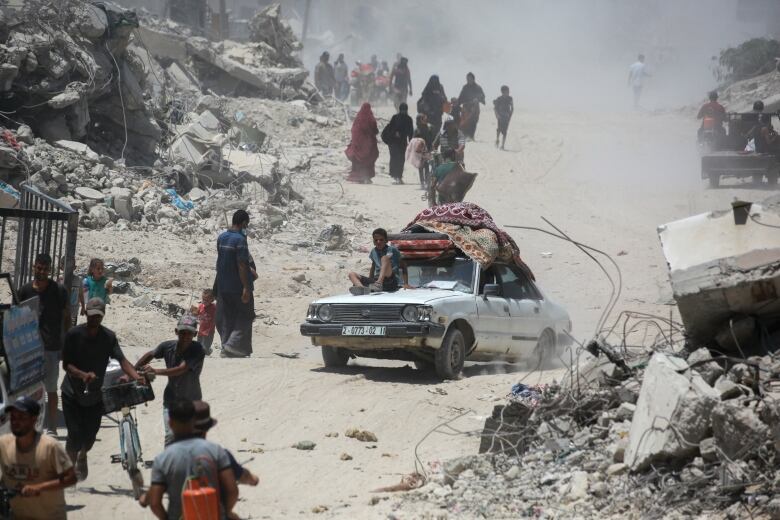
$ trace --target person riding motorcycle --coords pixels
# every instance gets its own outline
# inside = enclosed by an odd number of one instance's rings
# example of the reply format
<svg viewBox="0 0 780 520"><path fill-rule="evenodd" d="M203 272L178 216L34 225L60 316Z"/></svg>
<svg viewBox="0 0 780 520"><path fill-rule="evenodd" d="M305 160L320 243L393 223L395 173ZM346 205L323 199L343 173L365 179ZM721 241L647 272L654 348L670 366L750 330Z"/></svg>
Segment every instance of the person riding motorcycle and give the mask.
<svg viewBox="0 0 780 520"><path fill-rule="evenodd" d="M697 134L699 145L709 143L710 149L717 149L721 140L725 135L725 130L723 125L726 119L726 112L724 107L718 103L718 94L715 90L709 93L709 102L703 105L697 114L697 118L703 120Z"/></svg>
<svg viewBox="0 0 780 520"><path fill-rule="evenodd" d="M363 63L356 60L355 67L351 73L352 95L352 103L358 105L369 101L373 91L374 81L374 76L375 68L369 63Z"/></svg>

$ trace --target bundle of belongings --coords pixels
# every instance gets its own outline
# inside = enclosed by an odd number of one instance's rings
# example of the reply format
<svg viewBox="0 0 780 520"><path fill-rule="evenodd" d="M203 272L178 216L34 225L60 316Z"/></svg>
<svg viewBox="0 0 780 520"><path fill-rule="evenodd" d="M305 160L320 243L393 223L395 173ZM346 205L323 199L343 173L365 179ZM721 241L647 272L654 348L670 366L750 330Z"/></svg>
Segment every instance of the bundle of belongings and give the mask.
<svg viewBox="0 0 780 520"><path fill-rule="evenodd" d="M440 205L421 211L404 229L399 237L405 233L413 233L430 232L442 235L426 240L411 240L407 243L394 241L404 257L411 258L430 257L436 248L439 255L458 249L486 269L496 260L516 264L533 280L533 273L521 259L519 248L509 234L497 226L488 212L475 204L467 202L459 202ZM425 257L419 253L426 250ZM438 249L430 244L439 244Z"/></svg>
<svg viewBox="0 0 780 520"><path fill-rule="evenodd" d="M445 162L435 167L433 175L436 180L435 184L435 188L438 193L440 202L444 203L459 202L463 200L475 181L477 174L466 172L463 168L461 163L455 162Z"/></svg>

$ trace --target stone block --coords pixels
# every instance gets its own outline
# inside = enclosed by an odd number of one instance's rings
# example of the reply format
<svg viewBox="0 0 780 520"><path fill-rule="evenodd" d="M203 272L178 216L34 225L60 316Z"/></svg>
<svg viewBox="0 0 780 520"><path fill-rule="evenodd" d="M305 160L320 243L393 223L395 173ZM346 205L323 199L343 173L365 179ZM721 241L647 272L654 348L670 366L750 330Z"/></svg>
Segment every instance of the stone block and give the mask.
<svg viewBox="0 0 780 520"><path fill-rule="evenodd" d="M720 396L721 400L726 400L735 398L740 396L742 392L739 385L724 377L720 377L715 383L714 387Z"/></svg>
<svg viewBox="0 0 780 520"><path fill-rule="evenodd" d="M769 438L769 427L761 421L755 411L736 402L721 402L712 410L712 427L714 440L719 450L730 460L748 458L756 453L758 448L764 444Z"/></svg>
<svg viewBox="0 0 780 520"><path fill-rule="evenodd" d="M715 382L724 372L723 368L715 361L707 362L707 360L711 360L712 356L708 348L700 348L689 355L687 362L691 365L697 364L694 368L708 384L713 385Z"/></svg>
<svg viewBox="0 0 780 520"><path fill-rule="evenodd" d="M113 207L119 217L129 221L132 221L135 215L134 210L131 190L126 188L113 188L109 191L112 198L113 196Z"/></svg>
<svg viewBox="0 0 780 520"><path fill-rule="evenodd" d="M695 455L698 443L709 434L710 426L710 412L719 399L719 394L696 373L689 370L680 371L682 365L663 353L656 353L651 359L645 372L642 387L633 417L629 437L629 444L625 454L625 461L632 471L642 470L655 461L682 459Z"/></svg>
<svg viewBox="0 0 780 520"><path fill-rule="evenodd" d="M701 441L699 445L699 451L701 456L704 461L710 462L714 462L718 460L716 446L714 438L710 437Z"/></svg>

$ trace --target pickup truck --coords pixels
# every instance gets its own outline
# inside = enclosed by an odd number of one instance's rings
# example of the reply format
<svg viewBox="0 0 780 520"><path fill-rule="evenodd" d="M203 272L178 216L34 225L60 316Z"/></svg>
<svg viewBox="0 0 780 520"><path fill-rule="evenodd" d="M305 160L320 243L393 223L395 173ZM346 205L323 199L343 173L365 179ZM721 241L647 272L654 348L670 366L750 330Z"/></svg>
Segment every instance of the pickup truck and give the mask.
<svg viewBox="0 0 780 520"><path fill-rule="evenodd" d="M45 395L43 381L43 348L38 331L38 321L37 298L28 302L19 302L8 273L0 273L0 434L11 433L10 420L4 412L4 406L23 396L30 397L39 403L41 410L36 425L36 430L41 431L43 424ZM21 320L18 329L13 320Z"/></svg>
<svg viewBox="0 0 780 520"><path fill-rule="evenodd" d="M343 367L351 358L362 357L413 361L418 370L434 369L439 377L446 379L458 378L466 360L481 361L502 360L512 362L527 360L538 368L550 362L570 340L571 322L565 309L548 298L523 270L514 264L497 262L486 269L456 249L453 254L430 258L403 258L410 285L416 288L359 295L346 294L319 299L309 305L306 320L300 327L301 335L310 337L313 344L321 347L325 367ZM447 236L430 233L432 240Z"/></svg>

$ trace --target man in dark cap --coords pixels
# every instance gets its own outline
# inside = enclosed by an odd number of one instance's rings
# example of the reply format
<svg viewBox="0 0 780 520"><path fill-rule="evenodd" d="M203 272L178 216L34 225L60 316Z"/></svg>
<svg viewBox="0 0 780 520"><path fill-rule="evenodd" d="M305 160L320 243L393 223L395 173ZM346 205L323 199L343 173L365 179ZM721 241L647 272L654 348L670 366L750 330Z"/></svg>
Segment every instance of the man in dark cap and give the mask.
<svg viewBox="0 0 780 520"><path fill-rule="evenodd" d="M185 315L178 321L175 331L178 339L163 342L154 349L147 352L135 363L135 369L145 374L151 374L168 377L163 399L163 417L165 428L165 446L173 442L173 434L169 426L169 409L173 402L183 399L193 401L201 399L202 395L199 377L202 371L205 357L205 350L201 344L194 340L197 331L198 323L194 316ZM164 359L166 368L155 368L147 364L153 359Z"/></svg>
<svg viewBox="0 0 780 520"><path fill-rule="evenodd" d="M70 329L65 337L62 358L63 368L66 374L61 386L63 411L67 430L66 450L72 461L76 462L76 471L79 479L84 480L88 474L87 453L93 446L97 436L104 410L101 389L110 357L117 360L127 376L142 383L144 380L125 357L119 345L115 333L101 325L105 312L105 302L99 298L92 298L86 303L85 310L87 322Z"/></svg>
<svg viewBox="0 0 780 520"><path fill-rule="evenodd" d="M6 488L19 490L19 494L10 501L14 518L40 520L64 520L66 516L66 507L64 489L75 484L77 479L72 462L62 447L54 438L37 432L35 427L40 411L40 405L32 398L24 396L5 407L4 412L10 419L12 433L0 436L0 469L2 473L2 483Z"/></svg>

